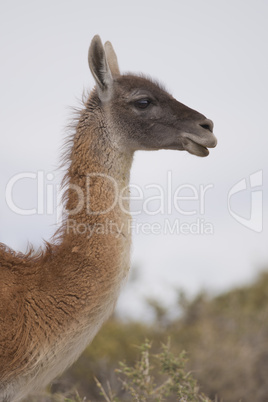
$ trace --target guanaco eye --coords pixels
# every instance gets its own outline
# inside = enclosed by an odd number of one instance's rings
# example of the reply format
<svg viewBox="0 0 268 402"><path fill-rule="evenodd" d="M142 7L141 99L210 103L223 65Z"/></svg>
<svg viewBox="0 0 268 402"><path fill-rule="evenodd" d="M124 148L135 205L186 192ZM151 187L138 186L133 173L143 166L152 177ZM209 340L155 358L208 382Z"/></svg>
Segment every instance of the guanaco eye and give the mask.
<svg viewBox="0 0 268 402"><path fill-rule="evenodd" d="M134 102L135 107L139 108L140 109L144 109L148 107L151 103L152 102L148 99L141 99Z"/></svg>

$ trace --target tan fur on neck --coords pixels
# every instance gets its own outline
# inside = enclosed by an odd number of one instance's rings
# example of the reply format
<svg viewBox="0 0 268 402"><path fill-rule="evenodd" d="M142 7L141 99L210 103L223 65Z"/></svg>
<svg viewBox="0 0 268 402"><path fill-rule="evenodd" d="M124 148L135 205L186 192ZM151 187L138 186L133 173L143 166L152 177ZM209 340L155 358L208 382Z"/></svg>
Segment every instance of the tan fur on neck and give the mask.
<svg viewBox="0 0 268 402"><path fill-rule="evenodd" d="M130 237L128 227L129 215L121 211L118 205L104 215L89 215L86 210L86 203L78 214L74 216L68 215L68 211L75 208L76 198L67 186L65 197L67 216L57 236L56 244L48 243L46 250L38 256L16 254L2 245L0 249L1 271L0 293L4 296L0 299L0 317L6 318L1 322L0 341L0 395L3 399L12 387L17 400L26 395L28 390L45 385L76 360L87 344L91 341L102 324L112 312L121 286L128 274L129 264ZM104 210L114 202L114 195L106 175L115 179L119 189L123 189L128 183L132 158L132 154L124 154L113 144L105 131L105 122L100 118L101 110L94 109L94 113L89 112L91 105L91 100L81 113L76 132L72 140L71 153L71 163L65 178L65 183L79 186L86 195L87 174L98 173L90 188L90 206L93 211ZM104 224L107 220L113 222L117 228L124 228L121 234L96 234L88 239L88 231L85 235L77 234L67 228L70 219L78 224L94 225ZM1 341L1 334L6 336Z"/></svg>

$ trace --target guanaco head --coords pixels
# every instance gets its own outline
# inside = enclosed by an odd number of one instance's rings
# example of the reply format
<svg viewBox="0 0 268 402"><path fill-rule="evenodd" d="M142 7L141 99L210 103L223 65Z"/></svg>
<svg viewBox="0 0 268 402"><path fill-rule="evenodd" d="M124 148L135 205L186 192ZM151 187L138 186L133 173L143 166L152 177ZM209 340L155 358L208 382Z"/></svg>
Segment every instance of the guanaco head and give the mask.
<svg viewBox="0 0 268 402"><path fill-rule="evenodd" d="M118 133L117 142L130 151L141 150L157 150L162 149L185 150L192 154L206 157L209 153L208 148L216 147L217 141L213 133L213 122L203 115L179 102L157 84L146 78L134 75L121 75L119 69L116 55L110 42L106 42L103 47L100 37L96 35L92 40L89 50L89 66L95 80L98 97L106 119L106 123L113 131Z"/></svg>

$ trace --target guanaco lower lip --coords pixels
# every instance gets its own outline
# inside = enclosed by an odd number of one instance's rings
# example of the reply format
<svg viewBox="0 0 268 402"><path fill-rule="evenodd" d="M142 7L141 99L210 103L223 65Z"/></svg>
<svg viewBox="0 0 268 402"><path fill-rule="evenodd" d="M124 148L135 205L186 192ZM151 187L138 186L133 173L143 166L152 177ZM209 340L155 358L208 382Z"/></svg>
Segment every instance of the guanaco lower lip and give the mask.
<svg viewBox="0 0 268 402"><path fill-rule="evenodd" d="M191 154L193 154L197 156L204 157L209 155L209 150L204 146L186 137L182 139L183 148L189 152Z"/></svg>

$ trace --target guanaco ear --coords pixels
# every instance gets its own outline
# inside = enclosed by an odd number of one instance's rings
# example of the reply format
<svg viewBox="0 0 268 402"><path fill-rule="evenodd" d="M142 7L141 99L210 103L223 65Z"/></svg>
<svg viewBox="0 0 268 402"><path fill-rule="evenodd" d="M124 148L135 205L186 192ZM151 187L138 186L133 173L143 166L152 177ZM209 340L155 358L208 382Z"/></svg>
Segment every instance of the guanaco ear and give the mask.
<svg viewBox="0 0 268 402"><path fill-rule="evenodd" d="M117 56L111 43L112 42L107 41L104 45L105 52L107 61L111 71L113 78L115 78L118 76L120 76L120 72L118 63Z"/></svg>
<svg viewBox="0 0 268 402"><path fill-rule="evenodd" d="M111 71L108 63L106 57L105 51L100 38L97 34L93 38L91 42L88 54L88 58L89 66L96 83L99 96L101 100L106 100L110 96L113 83L113 79Z"/></svg>

